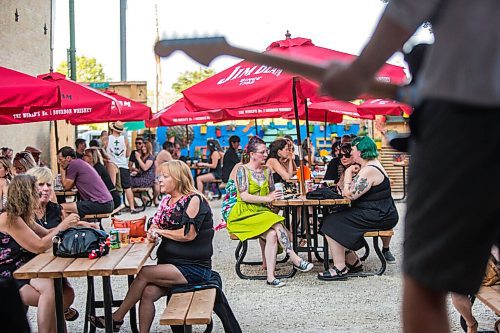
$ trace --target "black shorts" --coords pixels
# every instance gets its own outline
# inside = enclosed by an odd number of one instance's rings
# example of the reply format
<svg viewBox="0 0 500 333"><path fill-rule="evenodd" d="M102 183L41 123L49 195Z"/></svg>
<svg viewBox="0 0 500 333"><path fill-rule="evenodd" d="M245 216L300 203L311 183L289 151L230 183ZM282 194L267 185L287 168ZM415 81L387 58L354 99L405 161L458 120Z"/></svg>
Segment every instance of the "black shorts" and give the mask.
<svg viewBox="0 0 500 333"><path fill-rule="evenodd" d="M451 291L463 294L473 294L478 290L484 274L490 250L500 231L500 134L500 107L492 108L479 108L475 106L434 100L423 103L413 114L410 121L412 136L410 144L411 160L409 170L409 183L405 229L404 256L403 269L406 274L429 288L442 291Z"/></svg>
<svg viewBox="0 0 500 333"><path fill-rule="evenodd" d="M80 217L81 218L88 214L103 214L110 213L112 212L114 208L114 204L112 200L105 203L101 203L89 201L76 201L78 213Z"/></svg>
<svg viewBox="0 0 500 333"><path fill-rule="evenodd" d="M207 283L210 278L212 273L211 269L201 265L195 264L175 264L174 266L178 269L185 278L189 284L200 284Z"/></svg>
<svg viewBox="0 0 500 333"><path fill-rule="evenodd" d="M123 190L131 188L131 181L130 170L125 168L119 168L120 175L121 187Z"/></svg>

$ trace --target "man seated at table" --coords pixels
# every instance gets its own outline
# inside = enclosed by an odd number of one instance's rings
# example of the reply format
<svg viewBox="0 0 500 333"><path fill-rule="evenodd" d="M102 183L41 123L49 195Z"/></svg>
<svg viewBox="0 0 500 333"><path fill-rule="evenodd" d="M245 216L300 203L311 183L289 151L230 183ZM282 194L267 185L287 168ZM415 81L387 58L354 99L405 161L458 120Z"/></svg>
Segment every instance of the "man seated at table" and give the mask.
<svg viewBox="0 0 500 333"><path fill-rule="evenodd" d="M81 159L76 159L75 150L68 146L64 146L58 152L58 162L61 167L61 181L65 190L69 190L75 186L78 190L80 198L77 202L65 203L61 205L66 213L78 213L80 217L90 214L100 214L111 213L114 206L112 197L101 178L92 166Z"/></svg>
<svg viewBox="0 0 500 333"><path fill-rule="evenodd" d="M240 143L240 137L234 135L229 138L229 144L230 144L229 148L224 155L223 159L222 168L222 182L227 183L230 175L235 165L240 162L240 158L238 154L238 150Z"/></svg>

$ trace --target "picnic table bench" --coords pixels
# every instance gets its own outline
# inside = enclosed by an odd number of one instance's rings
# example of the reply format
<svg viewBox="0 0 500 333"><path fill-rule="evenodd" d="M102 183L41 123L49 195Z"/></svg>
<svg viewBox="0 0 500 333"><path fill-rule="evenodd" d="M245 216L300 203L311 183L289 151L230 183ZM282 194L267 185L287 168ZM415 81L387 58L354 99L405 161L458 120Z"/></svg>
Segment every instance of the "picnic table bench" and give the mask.
<svg viewBox="0 0 500 333"><path fill-rule="evenodd" d="M19 279L48 278L54 279L55 292L57 327L57 333L65 332L62 295L63 295L63 278L68 277L76 278L81 277L87 277L87 301L85 317L84 332L88 331L88 321L89 315L95 315L95 308L104 308L106 331L112 333L112 307L121 305L121 301L113 299L110 279L112 275L127 275L129 286L132 282L135 276L141 269L154 247L154 243L133 243L115 250L110 250L108 255L93 260L86 258L68 258L56 257L50 252L41 253L14 272L14 278ZM94 277L102 276L103 284L103 301L96 301L94 290ZM133 333L137 331L135 306L130 311L130 323Z"/></svg>
<svg viewBox="0 0 500 333"><path fill-rule="evenodd" d="M470 295L471 303L472 301L472 305L476 299L480 300L484 304L492 310L496 315L496 316L500 316L500 283L492 286L481 286L478 292L474 295ZM467 326L465 320L461 315L460 322L462 327L464 331L467 331ZM495 322L495 327L500 327L500 319Z"/></svg>
<svg viewBox="0 0 500 333"><path fill-rule="evenodd" d="M172 294L167 301L167 306L160 318L160 325L170 325L183 326L184 333L192 332L192 325L207 325L207 333L212 331L212 312L214 307L216 295L216 289L213 288Z"/></svg>

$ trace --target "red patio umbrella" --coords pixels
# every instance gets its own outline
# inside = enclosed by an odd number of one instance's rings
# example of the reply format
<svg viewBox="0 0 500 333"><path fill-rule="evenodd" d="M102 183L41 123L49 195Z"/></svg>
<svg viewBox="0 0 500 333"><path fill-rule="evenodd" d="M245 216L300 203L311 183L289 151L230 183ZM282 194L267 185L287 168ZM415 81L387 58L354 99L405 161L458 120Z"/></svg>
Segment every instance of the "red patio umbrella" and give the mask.
<svg viewBox="0 0 500 333"><path fill-rule="evenodd" d="M316 112L321 114L325 111L330 111L330 113L344 115L349 116L354 118L365 119L369 119L373 120L375 117L371 114L360 114L357 109L356 105L352 103L339 100L329 100L320 102L312 103L308 105L309 115L309 120L316 120L312 118Z"/></svg>
<svg viewBox="0 0 500 333"><path fill-rule="evenodd" d="M247 61L243 61L183 91L187 109L193 111L219 109L231 109L270 103L289 103L290 108L293 104L292 92L293 88L293 76L285 72L281 69L264 65L258 65ZM312 40L298 37L275 42L268 47L266 52L273 53L292 58L320 63L324 63L332 61L347 62L353 61L356 56L313 45ZM405 80L405 75L402 67L390 65L385 65L377 75L378 79L390 83L399 84ZM301 79L296 82L296 92L299 102L318 95L318 83L305 79Z"/></svg>
<svg viewBox="0 0 500 333"><path fill-rule="evenodd" d="M60 89L62 98L60 107L56 108L34 108L34 107L16 112L10 112L7 114L0 114L0 124L15 124L33 122L61 120L71 120L78 119L82 123L90 123L97 122L108 115L112 111L113 104L121 111L121 107L116 99L97 90L80 84L68 79L63 75L59 73L49 73L37 76L45 81L57 85Z"/></svg>
<svg viewBox="0 0 500 333"><path fill-rule="evenodd" d="M8 112L4 108L12 109L13 108L40 107L55 107L60 106L61 100L60 91L58 86L23 73L0 66L0 112Z"/></svg>
<svg viewBox="0 0 500 333"><path fill-rule="evenodd" d="M181 99L159 111L146 121L146 127L172 126L202 124L210 122L224 121L223 112L219 110L210 111L192 112L187 110L184 103L184 99Z"/></svg>
<svg viewBox="0 0 500 333"><path fill-rule="evenodd" d="M356 106L359 114L364 115L394 115L398 116L402 114L402 113L411 114L414 109L409 105L392 100L388 99L369 99Z"/></svg>
<svg viewBox="0 0 500 333"><path fill-rule="evenodd" d="M120 108L117 107L115 103L113 103L111 108L111 112L104 117L97 119L94 123L110 122L115 121L139 121L148 120L151 116L151 110L148 106L118 94L116 92L109 90L105 90L104 93L112 97L117 101ZM74 118L69 121L74 125L85 124L89 121L84 121L80 118Z"/></svg>

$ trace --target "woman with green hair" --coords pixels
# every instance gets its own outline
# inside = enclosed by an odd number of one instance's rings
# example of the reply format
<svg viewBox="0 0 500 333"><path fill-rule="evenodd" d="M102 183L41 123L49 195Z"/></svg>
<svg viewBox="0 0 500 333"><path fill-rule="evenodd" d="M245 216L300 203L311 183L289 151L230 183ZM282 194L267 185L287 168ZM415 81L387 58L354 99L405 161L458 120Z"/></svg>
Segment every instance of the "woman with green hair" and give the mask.
<svg viewBox="0 0 500 333"><path fill-rule="evenodd" d="M321 229L327 240L333 259L334 265L331 269L317 275L320 280L346 280L349 272L357 273L363 270L358 257L355 252L363 247L364 243L363 234L368 231L385 230L391 229L397 224L399 217L391 193L390 182L386 171L377 159L378 154L375 142L367 136L360 136L353 140L351 153L355 163L346 169L344 175L344 182L341 195L351 200L351 208L327 216Z"/></svg>

